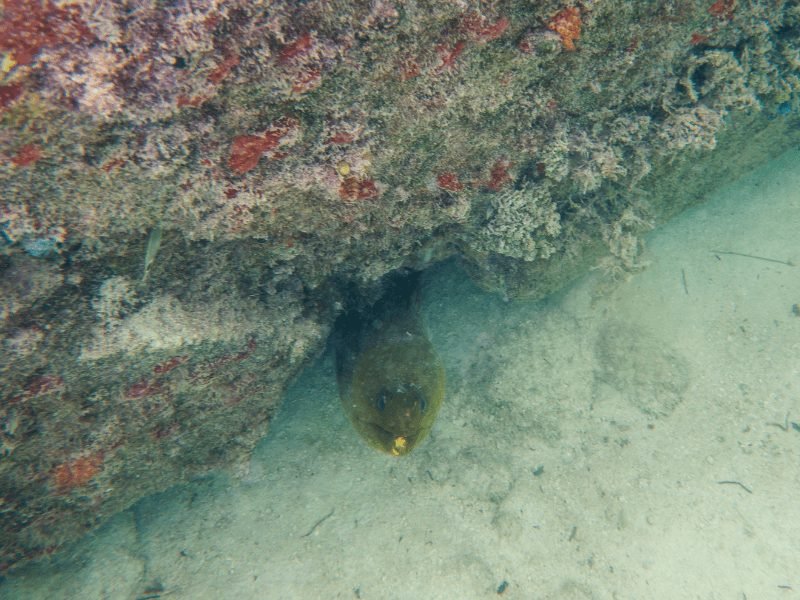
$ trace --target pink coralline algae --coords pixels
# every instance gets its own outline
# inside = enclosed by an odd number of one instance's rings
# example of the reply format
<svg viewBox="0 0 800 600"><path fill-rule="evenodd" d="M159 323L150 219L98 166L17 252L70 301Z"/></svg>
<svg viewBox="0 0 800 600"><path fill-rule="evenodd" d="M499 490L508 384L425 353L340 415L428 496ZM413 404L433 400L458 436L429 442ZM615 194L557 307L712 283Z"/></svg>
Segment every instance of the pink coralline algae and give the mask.
<svg viewBox="0 0 800 600"><path fill-rule="evenodd" d="M218 0L171 3L167 7L151 2L108 2L104 0L7 0L0 4L0 54L14 69L11 73L14 83L7 83L0 92L0 111L24 90L37 95L50 104L90 115L94 119L107 119L120 114L145 120L172 114L178 108L198 106L218 93L220 84L228 82L240 59L237 48L217 31L223 22L237 30L233 34L240 41L259 26L243 17L233 25L228 18L244 0L225 2Z"/></svg>
<svg viewBox="0 0 800 600"><path fill-rule="evenodd" d="M321 84L322 78L322 71L318 68L307 68L307 69L299 72L293 80L291 89L294 94L303 94L317 88Z"/></svg>
<svg viewBox="0 0 800 600"><path fill-rule="evenodd" d="M21 394L14 396L9 399L10 404L27 401L33 398L37 398L45 395L64 391L65 387L63 378L60 375L46 374L33 377L27 382L23 389Z"/></svg>
<svg viewBox="0 0 800 600"><path fill-rule="evenodd" d="M399 61L398 66L401 81L407 81L420 75L422 71L420 66L416 59L412 57L405 57Z"/></svg>
<svg viewBox="0 0 800 600"><path fill-rule="evenodd" d="M52 481L58 492L62 494L70 491L75 488L84 486L92 480L95 476L101 472L104 458L103 452L96 452L63 463L58 465L53 469L52 476Z"/></svg>
<svg viewBox="0 0 800 600"><path fill-rule="evenodd" d="M233 68L239 65L240 59L238 54L230 54L213 70L208 74L207 78L209 82L215 85L220 83L229 75Z"/></svg>
<svg viewBox="0 0 800 600"><path fill-rule="evenodd" d="M140 400L157 396L166 396L168 399L171 395L171 390L169 382L164 376L189 361L189 355L174 356L154 365L152 369L154 377L145 377L127 387L124 392L124 398L128 400Z"/></svg>
<svg viewBox="0 0 800 600"><path fill-rule="evenodd" d="M30 65L42 49L67 44L72 44L87 40L93 37L80 15L80 10L77 6L69 4L57 6L51 1L7 0L3 3L2 16L0 20L0 50L10 51L15 64Z"/></svg>
<svg viewBox="0 0 800 600"><path fill-rule="evenodd" d="M180 356L176 356L154 366L152 371L156 374L163 374L169 372L188 361L188 355L182 355Z"/></svg>
<svg viewBox="0 0 800 600"><path fill-rule="evenodd" d="M339 194L342 199L346 201L366 200L378 198L379 193L378 188L373 180L366 178L359 177L350 175L344 178L341 182L339 190Z"/></svg>
<svg viewBox="0 0 800 600"><path fill-rule="evenodd" d="M17 168L30 166L36 163L42 156L42 152L40 147L34 144L27 144L18 149L15 155L11 159L11 163Z"/></svg>
<svg viewBox="0 0 800 600"><path fill-rule="evenodd" d="M721 20L731 20L733 19L736 6L735 0L717 0L708 9L709 14Z"/></svg>
<svg viewBox="0 0 800 600"><path fill-rule="evenodd" d="M209 99L209 96L200 94L190 96L181 94L176 99L176 106L179 108L189 107L196 108L200 106Z"/></svg>
<svg viewBox="0 0 800 600"><path fill-rule="evenodd" d="M216 375L218 370L232 363L240 362L246 360L252 356L256 349L256 340L251 338L244 349L236 353L228 354L223 355L217 358L197 365L191 369L190 380L194 383L205 384L212 380Z"/></svg>
<svg viewBox="0 0 800 600"><path fill-rule="evenodd" d="M319 41L311 34L305 33L283 46L277 56L277 64L281 66L285 72L285 77L290 86L289 88L294 95L302 95L317 88L322 84L323 65L341 50L329 41Z"/></svg>
<svg viewBox="0 0 800 600"><path fill-rule="evenodd" d="M160 394L165 391L164 386L159 382L147 379L143 379L133 384L127 388L124 395L126 399L135 400L151 397Z"/></svg>
<svg viewBox="0 0 800 600"><path fill-rule="evenodd" d="M0 113L11 105L22 95L23 87L19 81L12 84L0 85Z"/></svg>
<svg viewBox="0 0 800 600"><path fill-rule="evenodd" d="M300 36L293 41L285 45L280 51L278 55L278 60L279 64L286 64L297 58L308 54L312 49L314 45L314 41L311 35L306 33Z"/></svg>
<svg viewBox="0 0 800 600"><path fill-rule="evenodd" d="M505 185L511 181L511 178L509 174L510 162L506 160L498 160L491 169L489 179L485 185L490 191L497 192L501 190Z"/></svg>
<svg viewBox="0 0 800 600"><path fill-rule="evenodd" d="M436 73L440 73L453 67L456 61L466 48L466 42L463 40L458 40L451 48L444 44L437 46L437 53L440 59L440 63L436 69Z"/></svg>
<svg viewBox="0 0 800 600"><path fill-rule="evenodd" d="M262 155L269 150L274 149L277 145L280 138L266 134L262 135L241 135L234 138L232 145L228 163L230 168L236 173L243 174L253 169L258 163Z"/></svg>
<svg viewBox="0 0 800 600"><path fill-rule="evenodd" d="M352 143L355 139L355 136L353 134L345 132L336 132L327 139L326 143L331 144L340 145L344 145Z"/></svg>
<svg viewBox="0 0 800 600"><path fill-rule="evenodd" d="M244 174L256 167L262 155L266 154L284 143L287 136L298 129L298 123L295 119L287 118L281 120L261 135L242 135L235 137L232 143L228 163L229 168L237 174Z"/></svg>
<svg viewBox="0 0 800 600"><path fill-rule="evenodd" d="M507 29L510 23L509 19L502 17L492 22L484 16L476 12L469 12L462 19L461 28L471 37L479 42L487 42L497 39L503 35Z"/></svg>
<svg viewBox="0 0 800 600"><path fill-rule="evenodd" d="M437 176L437 184L440 189L452 192L458 192L464 190L464 184L460 182L458 176L452 172L443 172Z"/></svg>

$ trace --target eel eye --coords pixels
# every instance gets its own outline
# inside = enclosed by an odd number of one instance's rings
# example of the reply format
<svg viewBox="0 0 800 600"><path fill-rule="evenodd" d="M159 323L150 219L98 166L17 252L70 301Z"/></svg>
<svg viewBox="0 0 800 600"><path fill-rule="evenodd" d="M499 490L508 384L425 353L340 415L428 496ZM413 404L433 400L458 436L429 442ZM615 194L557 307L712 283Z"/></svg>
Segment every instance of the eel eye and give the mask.
<svg viewBox="0 0 800 600"><path fill-rule="evenodd" d="M386 405L386 393L383 389L377 396L375 401L376 407L379 411L384 412Z"/></svg>
<svg viewBox="0 0 800 600"><path fill-rule="evenodd" d="M411 390L416 397L419 410L421 414L425 413L427 407L427 403L425 395L423 391L417 385L411 384Z"/></svg>

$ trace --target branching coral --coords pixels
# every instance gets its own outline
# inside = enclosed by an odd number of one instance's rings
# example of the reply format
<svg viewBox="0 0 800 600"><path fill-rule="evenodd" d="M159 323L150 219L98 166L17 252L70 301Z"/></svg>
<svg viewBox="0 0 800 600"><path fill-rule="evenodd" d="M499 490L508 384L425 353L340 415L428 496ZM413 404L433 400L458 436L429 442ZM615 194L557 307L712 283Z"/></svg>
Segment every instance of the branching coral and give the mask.
<svg viewBox="0 0 800 600"><path fill-rule="evenodd" d="M713 149L716 145L716 133L722 128L725 112L715 111L701 104L695 107L680 109L668 117L658 135L664 144L664 150L672 152L689 147L697 149Z"/></svg>
<svg viewBox="0 0 800 600"><path fill-rule="evenodd" d="M525 187L518 190L507 190L491 197L485 225L480 229L475 241L472 245L474 249L484 253L491 252L528 261L538 258L547 258L556 250L553 241L561 231L560 216L546 189L542 187Z"/></svg>
<svg viewBox="0 0 800 600"><path fill-rule="evenodd" d="M644 243L640 235L653 227L653 223L641 215L643 208L640 204L636 209L632 207L626 208L615 221L603 227L602 236L611 254L600 260L596 268L610 274L613 279L621 279L629 274L645 268L647 264L640 259L644 249Z"/></svg>

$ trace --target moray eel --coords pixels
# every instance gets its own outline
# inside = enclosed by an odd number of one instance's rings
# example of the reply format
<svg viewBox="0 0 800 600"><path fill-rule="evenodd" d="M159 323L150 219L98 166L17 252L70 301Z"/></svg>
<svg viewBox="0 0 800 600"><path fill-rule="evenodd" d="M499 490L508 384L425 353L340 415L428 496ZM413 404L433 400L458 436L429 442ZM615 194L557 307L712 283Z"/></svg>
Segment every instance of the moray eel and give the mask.
<svg viewBox="0 0 800 600"><path fill-rule="evenodd" d="M337 378L342 406L354 428L370 446L394 456L406 455L429 434L444 398L445 378L443 366L426 334L419 310L419 272L394 278L387 286L387 291L379 302L364 311L346 313L338 322L335 341Z"/></svg>

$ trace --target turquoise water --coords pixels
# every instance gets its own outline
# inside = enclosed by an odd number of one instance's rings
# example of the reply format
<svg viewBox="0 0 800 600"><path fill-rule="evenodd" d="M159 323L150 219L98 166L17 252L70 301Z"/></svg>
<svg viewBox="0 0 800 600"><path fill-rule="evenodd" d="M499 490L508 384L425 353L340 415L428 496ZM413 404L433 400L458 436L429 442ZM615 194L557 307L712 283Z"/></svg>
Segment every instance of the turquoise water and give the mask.
<svg viewBox="0 0 800 600"><path fill-rule="evenodd" d="M508 302L477 289L453 264L439 265L426 277L424 315L448 375L448 396L429 440L401 460L373 451L352 431L340 408L330 351L307 370L291 388L269 435L239 472L209 477L143 500L52 562L21 569L0 586L3 598L490 598L785 598L800 588L800 361L800 247L800 152L792 151L648 235L643 271L613 282L598 269L544 302Z"/></svg>

